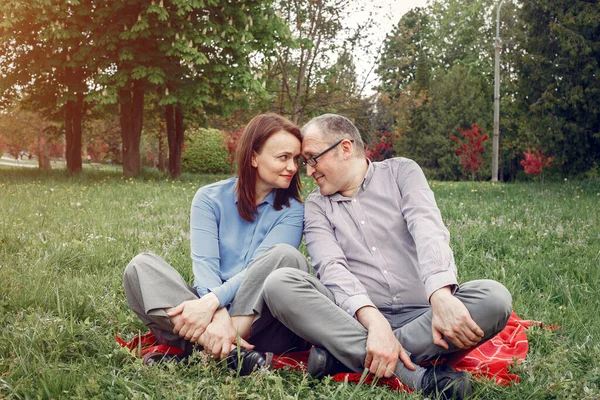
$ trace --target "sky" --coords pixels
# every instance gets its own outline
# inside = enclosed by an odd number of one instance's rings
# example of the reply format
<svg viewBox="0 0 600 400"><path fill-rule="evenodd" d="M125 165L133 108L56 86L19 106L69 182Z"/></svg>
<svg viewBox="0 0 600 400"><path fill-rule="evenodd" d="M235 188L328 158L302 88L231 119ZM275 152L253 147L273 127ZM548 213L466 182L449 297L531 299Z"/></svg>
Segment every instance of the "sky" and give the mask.
<svg viewBox="0 0 600 400"><path fill-rule="evenodd" d="M362 12L356 12L350 15L349 21L349 25L354 26L365 23L368 19L369 13L373 13L372 18L377 22L377 26L370 32L373 36L373 44L372 51L358 51L354 59L360 84L366 79L367 83L363 94L369 95L374 92L372 88L377 85L377 82L373 67L376 60L377 55L375 50L379 49L379 45L385 40L386 35L390 33L404 14L411 9L418 7L425 7L428 0L362 0L360 3L364 5L365 10Z"/></svg>

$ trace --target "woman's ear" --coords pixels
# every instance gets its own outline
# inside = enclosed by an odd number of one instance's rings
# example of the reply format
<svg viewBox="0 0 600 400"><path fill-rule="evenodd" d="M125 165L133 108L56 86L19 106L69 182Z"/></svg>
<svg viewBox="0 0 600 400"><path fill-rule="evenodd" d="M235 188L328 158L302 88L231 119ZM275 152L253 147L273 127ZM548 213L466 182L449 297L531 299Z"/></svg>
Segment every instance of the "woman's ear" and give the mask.
<svg viewBox="0 0 600 400"><path fill-rule="evenodd" d="M253 152L252 156L252 160L251 163L252 167L257 168L258 166L257 156L258 156L256 152Z"/></svg>

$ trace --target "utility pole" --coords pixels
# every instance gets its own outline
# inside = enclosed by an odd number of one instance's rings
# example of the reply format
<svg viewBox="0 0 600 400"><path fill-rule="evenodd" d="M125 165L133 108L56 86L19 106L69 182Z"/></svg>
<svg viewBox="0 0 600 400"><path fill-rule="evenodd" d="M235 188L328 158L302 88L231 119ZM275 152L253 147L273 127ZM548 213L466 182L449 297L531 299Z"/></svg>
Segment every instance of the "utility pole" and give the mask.
<svg viewBox="0 0 600 400"><path fill-rule="evenodd" d="M496 35L494 43L495 49L495 70L494 93L494 121L492 165L492 182L498 182L498 169L499 147L499 120L500 98L499 88L500 86L500 51L501 47L500 32L500 10L504 0L501 0L497 7L497 18Z"/></svg>

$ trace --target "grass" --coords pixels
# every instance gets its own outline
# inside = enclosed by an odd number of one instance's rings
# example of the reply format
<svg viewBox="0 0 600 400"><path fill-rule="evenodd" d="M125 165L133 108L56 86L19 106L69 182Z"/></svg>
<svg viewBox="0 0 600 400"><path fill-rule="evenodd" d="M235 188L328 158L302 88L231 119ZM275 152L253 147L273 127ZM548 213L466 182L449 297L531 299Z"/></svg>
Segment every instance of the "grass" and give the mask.
<svg viewBox="0 0 600 400"><path fill-rule="evenodd" d="M140 361L116 345L113 336L116 332L130 338L145 327L127 308L122 286L122 271L130 259L141 251L150 250L164 257L188 279L192 279L189 258L189 208L196 189L223 176L186 175L179 182L148 171L138 180L123 180L117 170L86 170L80 177L70 178L62 171L45 172L0 166L0 398L174 398L273 399L420 398L366 385L340 384L330 380L316 381L301 373L286 371L262 373L240 378L210 358L201 363L143 367ZM503 388L488 382L475 382L475 399L597 399L600 393L600 314L600 180L580 182L494 184L488 183L431 183L451 235L461 281L492 277L507 286L513 295L515 312L522 317L560 325L561 330L532 329L528 332L530 351L527 359L513 370L521 376L521 384ZM307 181L306 190L315 186Z"/></svg>

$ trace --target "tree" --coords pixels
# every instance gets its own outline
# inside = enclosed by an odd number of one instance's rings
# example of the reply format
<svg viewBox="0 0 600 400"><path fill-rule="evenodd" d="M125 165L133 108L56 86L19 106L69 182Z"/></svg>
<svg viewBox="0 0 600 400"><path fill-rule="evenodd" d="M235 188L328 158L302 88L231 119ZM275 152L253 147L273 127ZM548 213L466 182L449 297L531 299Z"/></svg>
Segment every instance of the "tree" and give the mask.
<svg viewBox="0 0 600 400"><path fill-rule="evenodd" d="M50 155L52 144L56 141L58 136L56 126L43 120L38 114L16 108L12 108L0 114L0 141L3 145L13 157L17 158L21 152L26 151L31 155L36 155L38 159L38 164L40 169L50 169Z"/></svg>
<svg viewBox="0 0 600 400"><path fill-rule="evenodd" d="M454 141L458 146L455 151L464 169L471 172L471 179L474 181L477 172L483 164L482 155L484 149L483 144L489 137L483 134L482 129L477 124L473 124L470 129L465 129L459 128L459 132L462 138L451 134L450 139Z"/></svg>
<svg viewBox="0 0 600 400"><path fill-rule="evenodd" d="M353 32L346 28L345 20L355 5L348 0L327 0L319 1L301 0L296 2L278 1L277 12L287 24L289 31L278 38L278 48L273 56L264 58L261 72L266 78L266 88L272 97L271 102L262 107L288 117L295 123L300 124L313 115L326 111L344 112L357 109L352 104L360 95L362 88L357 86L355 73L351 55L355 46L366 45L367 38L361 36L364 26Z"/></svg>
<svg viewBox="0 0 600 400"><path fill-rule="evenodd" d="M452 142L448 140L448 132L454 132L461 128L467 128L475 121L485 130L491 125L491 102L487 101L491 96L491 86L487 86L484 79L471 73L465 66L456 65L447 72L438 70L436 75L432 77L431 86L423 103L410 114L397 145L401 155L414 159L428 172L429 176L439 179L458 179L461 175L460 165L455 156ZM401 109L397 114L404 114Z"/></svg>
<svg viewBox="0 0 600 400"><path fill-rule="evenodd" d="M526 110L522 115L523 131L529 133L525 143L538 147L542 145L551 152L566 174L582 173L598 164L600 157L600 65L600 5L596 2L577 2L562 0L550 2L532 0L523 4L520 14L523 39L521 55L516 60L518 75L517 100L521 109Z"/></svg>
<svg viewBox="0 0 600 400"><path fill-rule="evenodd" d="M223 113L247 103L250 94L262 91L261 82L256 80L249 67L251 53L259 51L267 52L281 27L278 18L271 18L273 13L268 2L259 3L252 1L206 3L181 0L148 4L133 0L113 4L112 12L108 14L109 24L124 29L102 39L111 53L110 59L115 61L104 66L103 84L113 93L107 93L105 101L118 101L120 109L124 156L124 172L125 176L138 174L140 165L139 147L143 117L144 96L151 89L163 94L158 100L160 105L165 107L166 130L169 143L169 171L174 178L181 174L180 161L184 135L184 116L186 111L202 114Z"/></svg>
<svg viewBox="0 0 600 400"><path fill-rule="evenodd" d="M12 101L26 100L27 107L41 112L47 120L61 115L64 122L67 148L67 168L72 174L81 171L81 149L82 123L85 96L90 92L89 80L96 68L96 59L98 55L90 41L92 26L91 22L96 5L92 0L66 1L53 2L46 0L34 2L7 1L0 3L0 13L2 20L0 27L0 35L3 39L0 43L0 68L2 99L5 106ZM104 25L103 31L112 29Z"/></svg>
<svg viewBox="0 0 600 400"><path fill-rule="evenodd" d="M396 152L393 147L394 138L395 140L399 134L393 135L388 132L383 132L373 141L365 146L365 156L373 161L381 161L395 156Z"/></svg>
<svg viewBox="0 0 600 400"><path fill-rule="evenodd" d="M376 72L380 79L379 92L385 94L392 101L398 101L403 92L407 91L410 85L417 81L419 84L413 88L423 90L429 87L430 67L427 52L427 38L429 34L429 16L420 8L416 8L407 12L400 20L392 32L384 42L383 51L377 67Z"/></svg>
<svg viewBox="0 0 600 400"><path fill-rule="evenodd" d="M523 166L526 174L536 175L540 175L540 180L543 181L542 170L550 165L552 161L552 157L546 156L542 151L538 150L530 151L523 152L525 159L521 160L520 164Z"/></svg>
<svg viewBox="0 0 600 400"><path fill-rule="evenodd" d="M274 18L269 2L239 1L234 4L222 1L209 3L174 0L145 2L138 0L113 1L81 0L76 2L40 0L34 4L9 1L0 5L2 17L1 71L4 102L21 95L52 114L53 109L62 111L67 142L67 166L72 173L81 170L81 144L84 107L87 100L104 105L118 103L122 138L124 175L132 177L140 171L139 147L143 124L143 110L147 91L159 89L163 95L157 100L164 108L170 151L171 175L180 175L179 161L183 139L185 110L205 113L226 112L235 107L247 104L248 94L262 91L261 82L256 80L249 69L250 57L256 51L268 52L281 27L280 19Z"/></svg>
<svg viewBox="0 0 600 400"><path fill-rule="evenodd" d="M377 70L381 83L378 89L381 99L389 104L396 131L402 133L397 144L399 153L414 158L425 166L431 176L448 179L456 179L460 174L459 166L447 137L448 132L455 131L459 128L467 128L476 120L484 129L492 119L493 41L495 27L494 0L479 0L467 2L456 0L434 0L425 8L412 10L403 16L394 30L386 39L382 56ZM504 6L502 15L504 51L513 54L520 52L514 36L507 34L514 30L516 6ZM504 77L509 82L515 78L508 60L502 64ZM505 103L511 99L514 87L504 84L502 97ZM519 137L513 132L511 140ZM510 122L504 119L502 124Z"/></svg>

